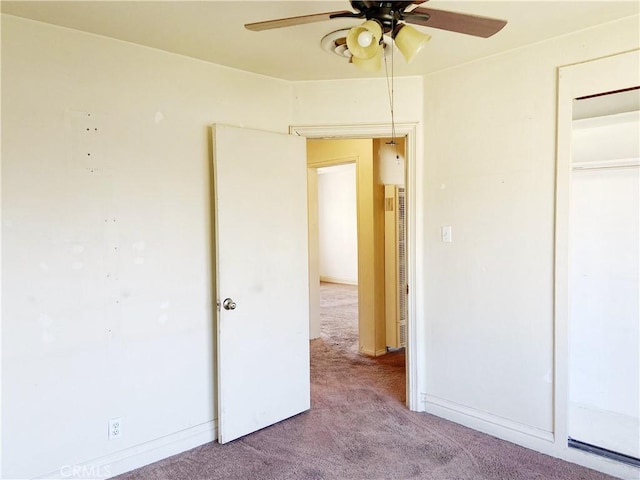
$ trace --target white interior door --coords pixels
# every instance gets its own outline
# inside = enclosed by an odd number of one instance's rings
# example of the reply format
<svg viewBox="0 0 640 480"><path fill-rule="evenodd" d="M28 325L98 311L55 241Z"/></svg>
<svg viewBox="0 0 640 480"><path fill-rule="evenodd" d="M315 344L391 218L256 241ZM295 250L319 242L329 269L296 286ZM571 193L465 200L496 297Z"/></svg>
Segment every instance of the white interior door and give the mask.
<svg viewBox="0 0 640 480"><path fill-rule="evenodd" d="M214 210L218 303L217 344L218 442L225 443L304 411L310 408L308 250L306 176L306 142L302 137L217 125L213 129Z"/></svg>

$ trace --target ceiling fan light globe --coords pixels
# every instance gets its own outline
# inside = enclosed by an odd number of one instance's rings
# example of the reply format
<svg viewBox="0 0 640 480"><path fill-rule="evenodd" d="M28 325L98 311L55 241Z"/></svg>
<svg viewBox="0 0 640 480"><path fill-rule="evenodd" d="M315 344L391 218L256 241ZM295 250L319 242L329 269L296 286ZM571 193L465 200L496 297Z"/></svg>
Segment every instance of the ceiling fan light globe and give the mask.
<svg viewBox="0 0 640 480"><path fill-rule="evenodd" d="M346 39L348 47L353 56L363 59L368 59L374 57L377 53L379 42L382 36L382 28L379 22L375 20L368 20L361 25L351 28ZM369 44L365 41L370 38Z"/></svg>
<svg viewBox="0 0 640 480"><path fill-rule="evenodd" d="M394 41L397 48L401 52L407 63L410 63L415 56L424 46L430 39L430 35L423 33L408 25L404 24L398 27L394 34Z"/></svg>
<svg viewBox="0 0 640 480"><path fill-rule="evenodd" d="M376 72L380 70L382 66L383 54L383 45L377 45L377 50L375 55L370 58L365 59L354 56L352 56L351 61L353 64L361 70L368 72Z"/></svg>

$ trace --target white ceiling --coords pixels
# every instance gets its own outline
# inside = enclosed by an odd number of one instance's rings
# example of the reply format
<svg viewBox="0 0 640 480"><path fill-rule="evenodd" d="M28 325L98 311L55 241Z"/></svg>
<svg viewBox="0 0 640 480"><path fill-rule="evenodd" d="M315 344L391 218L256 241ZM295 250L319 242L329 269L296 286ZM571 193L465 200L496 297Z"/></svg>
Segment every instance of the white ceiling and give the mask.
<svg viewBox="0 0 640 480"><path fill-rule="evenodd" d="M243 27L244 23L351 8L348 1L217 1L96 1L2 1L0 5L2 12L106 36L184 55L243 70L289 80L306 80L352 78L371 76L358 70L346 60L321 48L320 41L323 36L337 29L350 27L362 21L355 19L338 19L312 24L252 33ZM483 1L433 0L428 3L429 7L506 19L510 23L494 37L485 39L434 29L417 27L432 35L432 39L409 66L400 55L395 55L394 70L397 76L425 74L616 19L639 14L640 1ZM374 76L384 76L384 69Z"/></svg>

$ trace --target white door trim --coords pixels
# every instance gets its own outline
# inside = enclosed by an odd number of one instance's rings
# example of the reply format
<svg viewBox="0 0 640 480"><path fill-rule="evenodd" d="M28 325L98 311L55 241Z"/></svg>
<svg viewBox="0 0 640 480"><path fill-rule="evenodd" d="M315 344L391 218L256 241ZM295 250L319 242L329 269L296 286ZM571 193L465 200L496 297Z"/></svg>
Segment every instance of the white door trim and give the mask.
<svg viewBox="0 0 640 480"><path fill-rule="evenodd" d="M420 401L420 392L426 392L421 381L425 376L421 369L425 362L423 334L424 324L416 320L424 318L424 297L419 293L424 291L423 260L423 183L415 180L423 177L422 163L415 160L422 157L422 146L418 136L418 123L400 123L395 125L396 137L407 137L406 148L407 167L406 176L407 195L406 199L408 212L407 223L407 239L408 253L407 262L409 287L407 332L406 363L407 407L414 411L424 411L424 403ZM290 134L313 138L386 138L391 136L391 124L366 124L362 125L332 125L290 126Z"/></svg>
<svg viewBox="0 0 640 480"><path fill-rule="evenodd" d="M619 90L640 85L639 60L638 50L625 53L574 65L560 67L558 71L557 142L556 185L554 304L554 344L555 369L554 376L554 447L556 455L567 460L622 478L637 478L638 473L637 469L567 447L568 422L569 380L568 330L570 315L570 241L571 173L573 100L580 97Z"/></svg>

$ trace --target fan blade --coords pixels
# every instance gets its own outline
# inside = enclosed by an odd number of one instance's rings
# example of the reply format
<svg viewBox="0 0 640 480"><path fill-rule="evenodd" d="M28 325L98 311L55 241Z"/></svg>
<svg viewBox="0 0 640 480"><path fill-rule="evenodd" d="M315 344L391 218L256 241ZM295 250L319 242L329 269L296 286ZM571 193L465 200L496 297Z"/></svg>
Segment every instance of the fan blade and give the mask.
<svg viewBox="0 0 640 480"><path fill-rule="evenodd" d="M409 23L461 33L480 37L487 38L493 35L502 29L507 23L507 21L493 18L434 9L418 7L414 9L406 14L404 20ZM428 19L419 15L429 15Z"/></svg>
<svg viewBox="0 0 640 480"><path fill-rule="evenodd" d="M333 12L330 12L292 17L245 24L245 28L252 31L259 31L280 28L317 22L328 20L334 15L352 14L354 12L346 11L337 11Z"/></svg>

